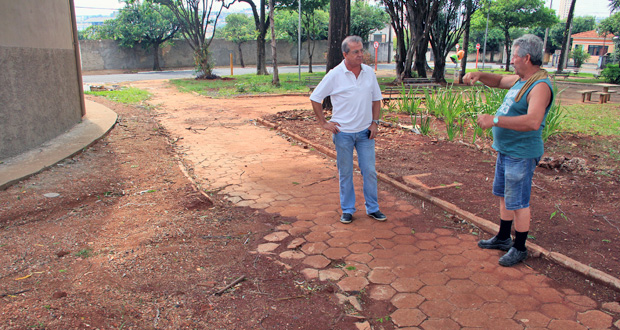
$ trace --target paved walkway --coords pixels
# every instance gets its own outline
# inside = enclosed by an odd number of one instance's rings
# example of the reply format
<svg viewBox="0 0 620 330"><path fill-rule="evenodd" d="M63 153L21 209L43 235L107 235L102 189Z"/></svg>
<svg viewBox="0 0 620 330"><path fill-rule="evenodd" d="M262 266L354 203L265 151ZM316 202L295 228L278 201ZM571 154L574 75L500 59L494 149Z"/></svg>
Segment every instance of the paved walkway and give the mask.
<svg viewBox="0 0 620 330"><path fill-rule="evenodd" d="M223 193L236 205L252 207L295 219L290 223L280 225L274 232L264 237L256 252L272 256L285 266L301 264L306 278L334 282L343 292L337 294L341 301L352 303L353 307L361 308L354 296L360 291L366 291L371 298L392 303L396 308L390 319L398 328L407 329L603 329L620 328L620 321L615 321L606 311L620 312L619 303L609 303L599 307L595 301L569 288L551 288L552 280L523 265L505 269L496 263L502 252L477 249L477 236L458 234L451 230L438 229L428 232L415 232L407 225L413 219L424 220L423 211L386 191L380 191L380 204L389 218L387 222L377 222L365 216L362 199L358 201L355 221L347 226L339 223L339 207L335 160L289 142L274 130L261 127L252 119L258 116L253 99L223 100L210 100L189 94L173 93L164 98L158 93L166 87L163 83L148 90L155 94L151 102L164 110L158 118L172 136L183 137L176 141L183 151L183 158L192 164L196 178L206 188ZM54 148L62 144L70 154L86 146L110 128L116 116L108 110L89 103L93 123L85 131L80 125L70 134L78 144L62 142L40 151L36 157L22 158L22 165L33 165L31 172L36 172L63 158ZM268 107L274 112L307 106L307 96ZM354 179L361 199L361 179L358 174ZM16 178L7 176L5 184L24 174L12 172ZM233 107L234 111L222 110Z"/></svg>
<svg viewBox="0 0 620 330"><path fill-rule="evenodd" d="M185 159L192 163L195 176L204 188L224 194L237 205L266 210L271 213L293 218L292 222L278 226L274 232L264 237L256 253L272 255L285 265L303 264L303 274L308 278L334 282L346 294L338 294L343 301L363 290L373 299L391 302L398 309L389 317L396 326L403 329L458 329L471 328L494 329L608 329L613 327L613 318L598 307L595 301L569 288L552 289L550 279L522 264L511 268L500 267L497 262L502 252L479 249L476 244L478 237L445 229L436 229L430 232L414 232L406 225L409 218L425 218L421 210L396 196L384 191L379 192L382 211L390 217L387 222L378 222L367 217L363 206L360 175L355 177L358 200L355 221L347 225L339 223L339 207L335 160L301 147L251 120L245 114L253 107L251 99L237 104L234 112L222 111L218 104L234 102L204 99L205 107L200 111L194 107L184 108L182 100L172 105L157 97L157 90L149 90L156 95L152 102L164 110L159 120L173 135L184 136L180 142ZM180 121L202 127L200 132L189 133L179 129ZM198 97L186 94L186 98Z"/></svg>

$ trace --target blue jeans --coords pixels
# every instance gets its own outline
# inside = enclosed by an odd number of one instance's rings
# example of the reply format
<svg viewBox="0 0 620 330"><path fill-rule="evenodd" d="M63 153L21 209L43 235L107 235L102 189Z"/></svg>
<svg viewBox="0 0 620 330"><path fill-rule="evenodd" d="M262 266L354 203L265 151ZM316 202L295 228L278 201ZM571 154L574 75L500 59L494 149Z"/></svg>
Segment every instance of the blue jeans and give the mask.
<svg viewBox="0 0 620 330"><path fill-rule="evenodd" d="M533 174L540 158L514 158L504 154L498 153L495 172L495 176L493 184L493 194L504 198L505 204L507 210L517 210L529 207Z"/></svg>
<svg viewBox="0 0 620 330"><path fill-rule="evenodd" d="M353 148L357 151L359 167L360 167L363 179L363 190L366 212L371 213L379 211L377 187L377 177L375 165L375 139L369 139L370 131L367 129L356 133L348 133L340 132L333 135L333 140L337 153L337 164L339 176L340 200L342 212L352 214L356 211L355 206L355 193L353 181Z"/></svg>

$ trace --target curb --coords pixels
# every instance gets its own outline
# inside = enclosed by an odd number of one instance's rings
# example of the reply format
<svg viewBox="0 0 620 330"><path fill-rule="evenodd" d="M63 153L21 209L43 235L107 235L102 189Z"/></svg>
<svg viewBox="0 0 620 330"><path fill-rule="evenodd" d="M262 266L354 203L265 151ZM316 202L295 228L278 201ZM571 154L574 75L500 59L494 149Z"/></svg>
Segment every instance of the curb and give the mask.
<svg viewBox="0 0 620 330"><path fill-rule="evenodd" d="M433 196L427 193L410 187L391 178L385 174L377 171L377 177L381 180L403 191L415 196L436 206L448 212L460 217L477 226L483 230L491 233L499 230L499 225L478 216L470 212L464 210L453 204ZM531 249L533 257L543 257L570 270L580 274L587 278L597 281L615 290L620 291L620 279L614 277L606 273L586 265L578 261L559 253L549 251L535 244L527 242L527 246ZM296 134L291 132L261 118L255 120L262 125L279 131L288 136L312 147L316 150L332 158L336 159L336 153L332 150L321 145L315 145L310 141Z"/></svg>

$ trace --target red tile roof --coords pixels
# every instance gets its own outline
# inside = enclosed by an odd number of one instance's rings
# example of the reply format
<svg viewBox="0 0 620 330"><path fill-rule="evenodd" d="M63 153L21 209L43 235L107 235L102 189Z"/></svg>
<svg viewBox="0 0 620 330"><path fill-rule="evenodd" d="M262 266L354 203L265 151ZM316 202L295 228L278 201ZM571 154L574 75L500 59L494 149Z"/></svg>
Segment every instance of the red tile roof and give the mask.
<svg viewBox="0 0 620 330"><path fill-rule="evenodd" d="M599 36L595 29L590 31L587 31L579 33L573 34L572 33L571 38L604 38L604 37L603 36ZM612 34L608 34L605 38L607 39L611 39L610 40L615 36Z"/></svg>

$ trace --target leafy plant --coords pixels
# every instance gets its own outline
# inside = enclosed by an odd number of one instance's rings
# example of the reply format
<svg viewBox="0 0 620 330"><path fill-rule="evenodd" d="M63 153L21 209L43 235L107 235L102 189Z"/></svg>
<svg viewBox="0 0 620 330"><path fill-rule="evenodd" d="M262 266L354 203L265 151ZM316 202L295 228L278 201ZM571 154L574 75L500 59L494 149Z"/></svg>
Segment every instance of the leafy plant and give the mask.
<svg viewBox="0 0 620 330"><path fill-rule="evenodd" d="M74 254L77 256L85 259L91 256L92 250L93 249L83 249Z"/></svg>
<svg viewBox="0 0 620 330"><path fill-rule="evenodd" d="M563 91L558 91L556 84L553 87L554 90L555 100L548 113L545 120L545 125L542 132L542 139L546 142L548 138L556 134L560 133L562 123L566 118L566 114L563 107L561 106L560 95Z"/></svg>
<svg viewBox="0 0 620 330"><path fill-rule="evenodd" d="M581 68L582 64L590 58L590 54L587 52L582 49L584 48L578 47L571 51L569 55L574 61L575 65L577 68Z"/></svg>
<svg viewBox="0 0 620 330"><path fill-rule="evenodd" d="M619 64L608 64L605 69L601 72L601 76L607 83L611 83L616 84L620 83L620 69Z"/></svg>

